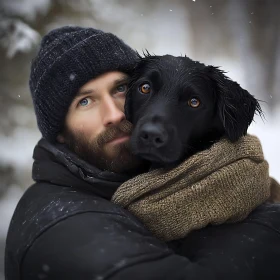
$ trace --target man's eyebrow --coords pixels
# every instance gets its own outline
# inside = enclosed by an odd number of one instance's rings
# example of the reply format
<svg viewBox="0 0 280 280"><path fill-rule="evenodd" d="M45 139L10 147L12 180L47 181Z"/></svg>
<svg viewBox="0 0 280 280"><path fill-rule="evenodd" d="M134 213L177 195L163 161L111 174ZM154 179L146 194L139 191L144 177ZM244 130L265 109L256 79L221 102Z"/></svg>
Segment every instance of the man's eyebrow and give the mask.
<svg viewBox="0 0 280 280"><path fill-rule="evenodd" d="M128 81L128 77L126 76L122 76L124 77L120 77L120 78L115 80L112 84L112 86L113 86L121 84L129 82Z"/></svg>
<svg viewBox="0 0 280 280"><path fill-rule="evenodd" d="M93 93L95 91L92 89L89 89L85 90L78 92L76 96L75 95L75 99L78 98L79 98L86 95Z"/></svg>

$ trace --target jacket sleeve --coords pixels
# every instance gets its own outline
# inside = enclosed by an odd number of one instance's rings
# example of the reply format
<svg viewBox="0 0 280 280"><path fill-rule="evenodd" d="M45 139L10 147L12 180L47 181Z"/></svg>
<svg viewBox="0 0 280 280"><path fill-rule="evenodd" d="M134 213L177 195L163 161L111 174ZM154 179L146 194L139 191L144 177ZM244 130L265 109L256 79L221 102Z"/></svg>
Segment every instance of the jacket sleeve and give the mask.
<svg viewBox="0 0 280 280"><path fill-rule="evenodd" d="M90 279L123 280L127 279L140 280L158 279L191 280L244 279L248 280L265 279L277 279L269 276L280 276L278 269L280 256L280 240L279 229L273 228L252 219L245 222L232 225L226 225L211 227L195 232L183 240L177 254L168 249L166 245L150 235L148 231L128 216L104 213L88 212L70 217L54 225L37 238L26 254L21 266L22 280L45 279L78 279L85 280ZM279 210L277 216L273 216L279 218Z"/></svg>

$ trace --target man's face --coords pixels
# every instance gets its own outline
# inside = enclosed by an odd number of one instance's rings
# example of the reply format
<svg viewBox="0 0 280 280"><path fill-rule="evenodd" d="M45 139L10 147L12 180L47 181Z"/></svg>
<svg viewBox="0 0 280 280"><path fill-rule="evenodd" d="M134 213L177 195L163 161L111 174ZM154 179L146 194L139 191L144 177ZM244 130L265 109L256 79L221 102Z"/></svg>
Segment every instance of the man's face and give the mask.
<svg viewBox="0 0 280 280"><path fill-rule="evenodd" d="M91 80L81 87L75 98L71 104L66 117L64 132L58 136L58 141L62 143L66 143L70 149L76 153L82 158L88 162L101 169L119 173L132 171L141 165L141 161L130 153L129 141L132 129L132 124L125 119L124 111L125 95L127 91L127 77L124 73L115 71L106 73L96 78Z"/></svg>

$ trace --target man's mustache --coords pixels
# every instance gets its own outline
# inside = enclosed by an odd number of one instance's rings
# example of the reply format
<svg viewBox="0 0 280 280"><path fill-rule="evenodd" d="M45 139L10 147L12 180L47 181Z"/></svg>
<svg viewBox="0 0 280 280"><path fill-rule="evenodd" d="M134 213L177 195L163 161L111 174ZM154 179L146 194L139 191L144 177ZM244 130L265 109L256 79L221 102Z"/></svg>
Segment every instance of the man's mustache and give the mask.
<svg viewBox="0 0 280 280"><path fill-rule="evenodd" d="M123 120L119 125L110 127L106 130L98 135L96 141L98 146L100 147L107 143L120 137L126 136L130 136L132 132L132 127L133 129L132 123L126 120Z"/></svg>

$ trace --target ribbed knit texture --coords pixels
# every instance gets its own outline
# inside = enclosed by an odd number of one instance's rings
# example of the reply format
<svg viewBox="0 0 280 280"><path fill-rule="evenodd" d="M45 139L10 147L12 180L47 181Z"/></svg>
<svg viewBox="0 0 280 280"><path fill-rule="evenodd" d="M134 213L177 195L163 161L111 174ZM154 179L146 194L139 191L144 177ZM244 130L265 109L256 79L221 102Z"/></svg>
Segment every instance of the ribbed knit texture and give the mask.
<svg viewBox="0 0 280 280"><path fill-rule="evenodd" d="M269 198L271 180L268 165L264 158L260 142L256 137L247 135L235 143L223 139L215 144L209 149L196 154L185 161L177 167L171 170L159 169L140 175L126 182L119 187L113 196L112 201L127 209L139 218L154 235L165 241L180 239L187 235L190 231L204 227L210 224L214 225L229 222L235 222L244 219L251 211Z"/></svg>
<svg viewBox="0 0 280 280"><path fill-rule="evenodd" d="M66 26L49 32L42 40L39 51L32 63L29 83L37 119L38 126L44 138L54 142L59 132L61 132L68 109L73 99L78 92L79 88L92 79L105 72L118 70L126 73L132 69L136 63L137 53L133 50L115 35L91 28L86 28Z"/></svg>

